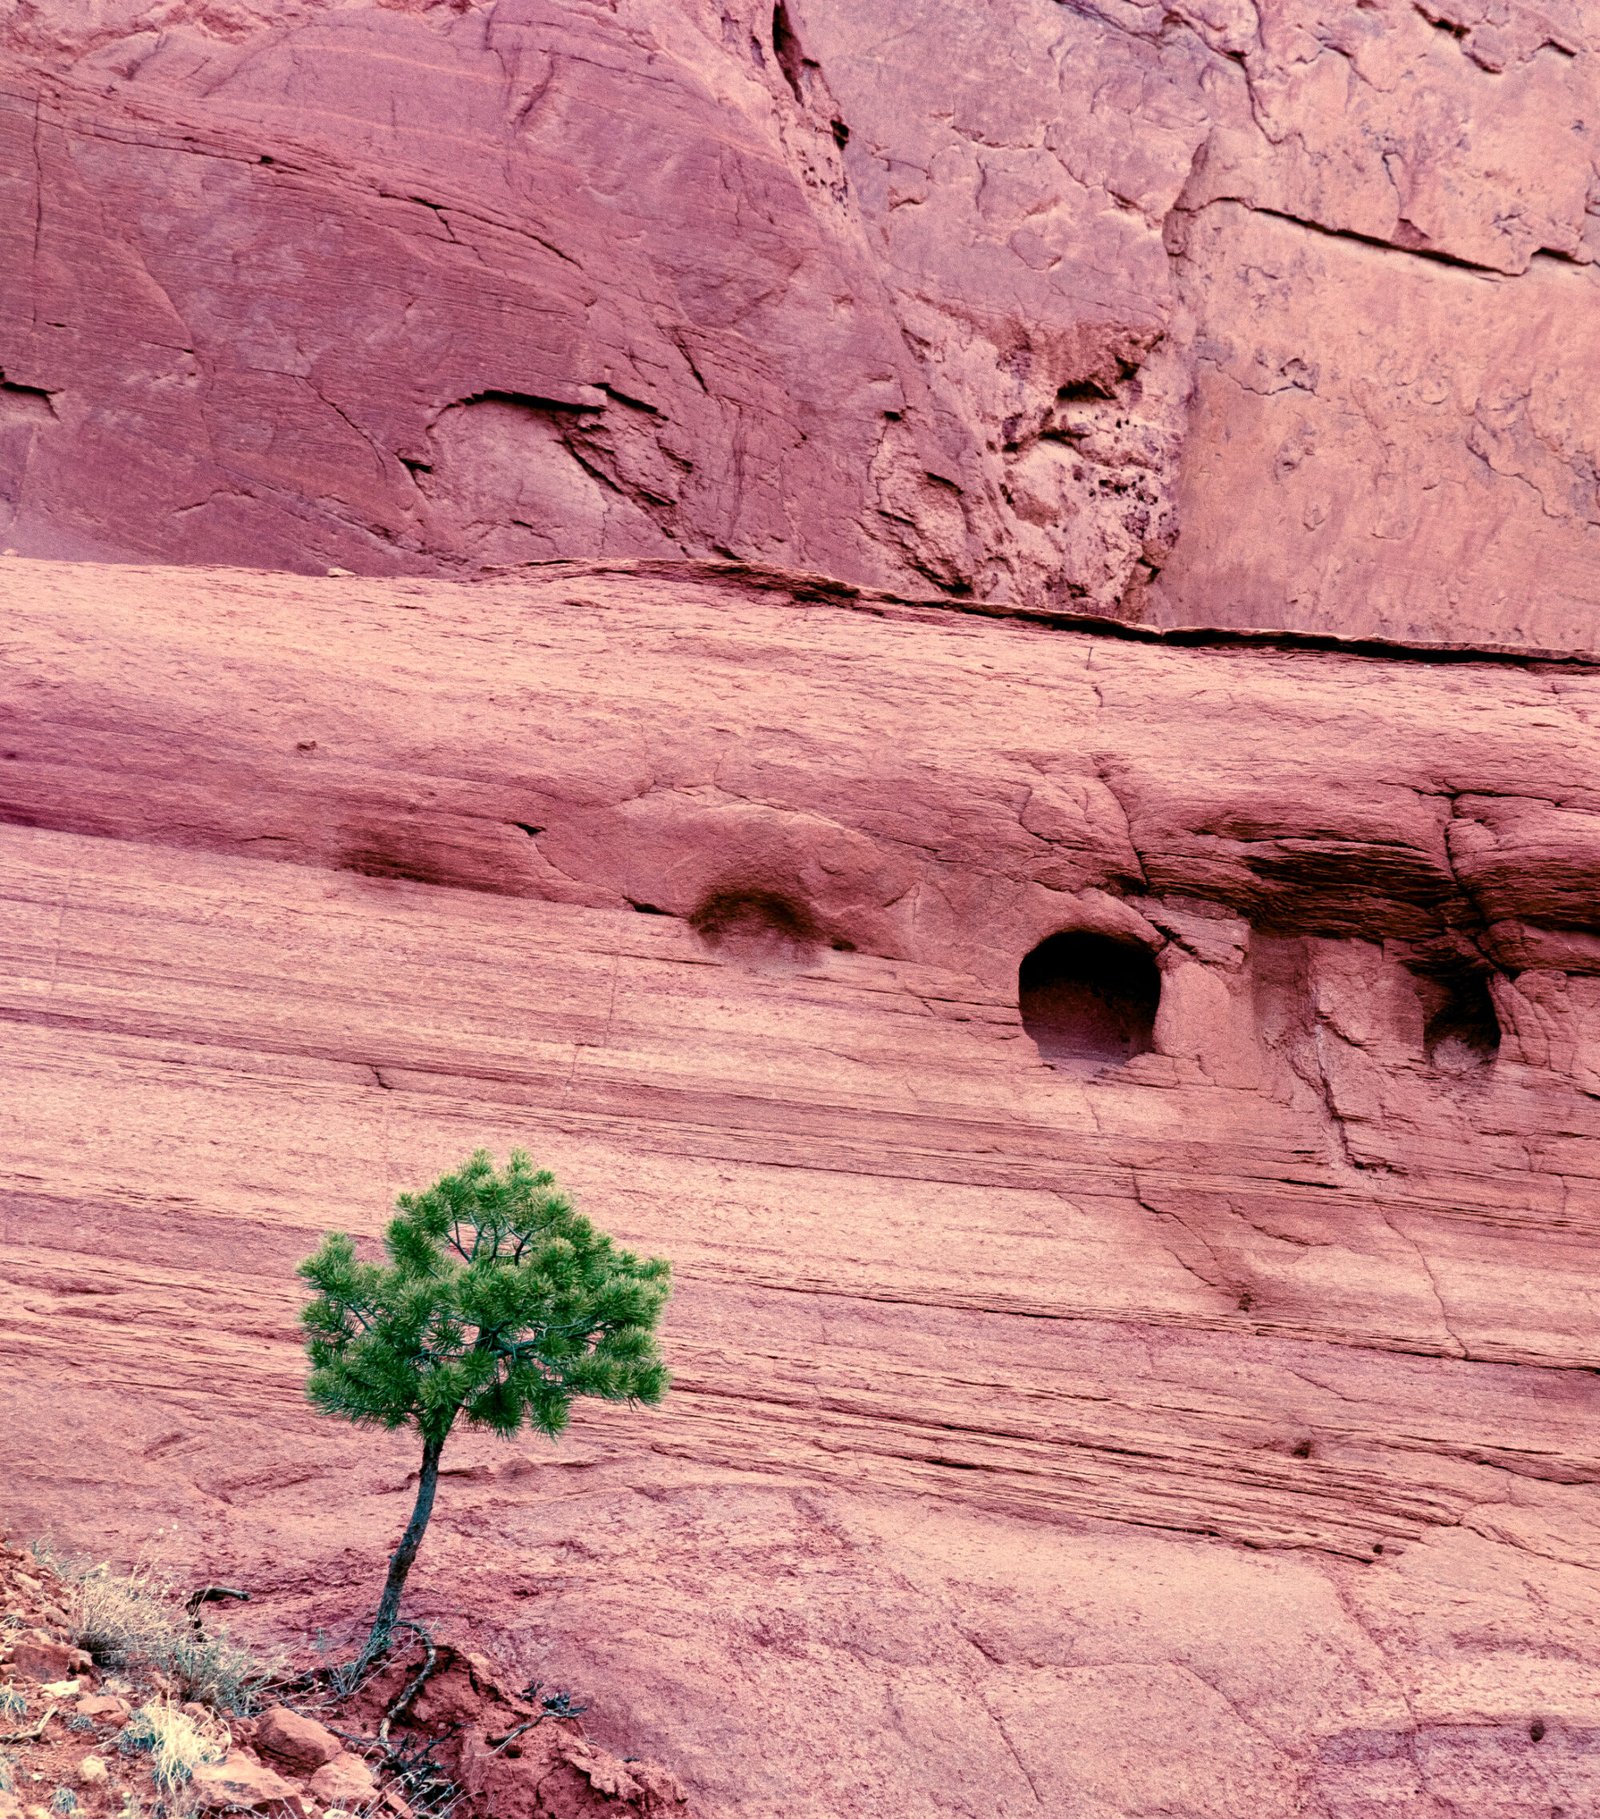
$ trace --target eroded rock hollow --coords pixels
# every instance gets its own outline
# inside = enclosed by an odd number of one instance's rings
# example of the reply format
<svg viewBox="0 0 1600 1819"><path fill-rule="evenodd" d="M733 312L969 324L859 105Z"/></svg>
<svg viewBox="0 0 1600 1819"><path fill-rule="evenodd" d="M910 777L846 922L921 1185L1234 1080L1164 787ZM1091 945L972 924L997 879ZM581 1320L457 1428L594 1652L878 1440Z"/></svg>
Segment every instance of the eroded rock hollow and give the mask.
<svg viewBox="0 0 1600 1819"><path fill-rule="evenodd" d="M330 1225L375 1234L392 1200L478 1145L531 1147L608 1229L675 1262L670 1400L650 1416L590 1410L560 1447L466 1441L450 1455L414 1607L517 1674L591 1694L598 1744L670 1765L707 1819L1570 1819L1599 1805L1600 681L1595 640L1594 15L1582 6L834 3L23 0L0 26L0 1225L6 1518L119 1558L151 1547L253 1590L252 1621L283 1637L359 1616L409 1496L407 1448L320 1422L304 1404L293 1267Z"/></svg>

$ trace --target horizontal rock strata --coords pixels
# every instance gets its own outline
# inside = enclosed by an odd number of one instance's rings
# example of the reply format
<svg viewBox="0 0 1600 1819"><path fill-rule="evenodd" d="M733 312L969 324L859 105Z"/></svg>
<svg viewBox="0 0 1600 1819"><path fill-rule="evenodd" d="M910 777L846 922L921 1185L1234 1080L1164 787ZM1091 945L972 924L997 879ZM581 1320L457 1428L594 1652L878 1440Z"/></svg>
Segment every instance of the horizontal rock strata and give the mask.
<svg viewBox="0 0 1600 1819"><path fill-rule="evenodd" d="M375 1233L390 1198L478 1144L531 1146L604 1225L675 1260L674 1393L660 1412L587 1411L562 1447L461 1445L416 1579L419 1612L471 1614L514 1664L613 1701L596 1734L675 1764L713 1814L1477 1815L1586 1809L1600 1701L1595 1542L1597 1177L1596 671L1582 664L1432 663L1327 652L1174 648L960 616L721 570L569 565L477 586L45 564L0 562L0 1037L6 1074L0 1201L8 1396L0 1444L15 1510L106 1543L175 1520L185 1557L251 1588L281 1628L359 1614L406 1500L406 1449L315 1421L301 1399L292 1267L330 1224ZM1155 969L1160 1002L1132 1060L1047 1064L1018 1007L1020 961L1062 929L1110 941Z"/></svg>

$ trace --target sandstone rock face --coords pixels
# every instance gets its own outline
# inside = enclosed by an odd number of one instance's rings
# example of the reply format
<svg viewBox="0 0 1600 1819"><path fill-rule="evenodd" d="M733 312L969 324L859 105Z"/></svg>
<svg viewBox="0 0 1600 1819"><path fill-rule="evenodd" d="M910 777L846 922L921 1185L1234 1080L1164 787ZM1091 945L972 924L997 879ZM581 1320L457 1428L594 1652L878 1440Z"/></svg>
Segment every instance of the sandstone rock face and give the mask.
<svg viewBox="0 0 1600 1819"><path fill-rule="evenodd" d="M1590 10L1512 0L1266 0L1258 5L1036 0L382 0L24 0L0 26L0 534L23 552L433 574L564 557L733 556L940 596L974 596L1177 625L1277 627L1456 644L1592 650L1600 513L1594 428L1597 61Z"/></svg>
<svg viewBox="0 0 1600 1819"><path fill-rule="evenodd" d="M611 1230L674 1261L673 1394L658 1413L587 1408L563 1444L454 1444L414 1591L417 1615L470 1630L512 1670L590 1699L597 1745L665 1762L716 1819L1088 1814L1098 1819L1498 1819L1594 1808L1600 1711L1597 1345L1600 673L1587 663L1448 662L1102 637L797 586L731 568L576 565L494 584L336 580L11 561L1 564L0 1234L7 1361L0 1443L14 1519L114 1552L173 1522L184 1568L250 1587L246 1618L288 1635L361 1620L412 1496L408 1448L315 1419L303 1403L292 1268L330 1225L375 1234L391 1197L480 1144L530 1146ZM1070 969L1091 940L1121 957L1094 995Z"/></svg>

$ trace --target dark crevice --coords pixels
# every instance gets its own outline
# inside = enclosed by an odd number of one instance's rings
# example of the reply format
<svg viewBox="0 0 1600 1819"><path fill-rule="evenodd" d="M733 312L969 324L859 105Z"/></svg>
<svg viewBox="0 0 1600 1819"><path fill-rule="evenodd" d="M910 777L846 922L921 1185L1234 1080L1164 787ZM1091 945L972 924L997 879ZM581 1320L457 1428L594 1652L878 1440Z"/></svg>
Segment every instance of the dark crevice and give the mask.
<svg viewBox="0 0 1600 1819"><path fill-rule="evenodd" d="M628 408L639 411L653 417L662 417L663 413L657 407L630 395L605 382L598 382L595 388L604 394L607 398Z"/></svg>
<svg viewBox="0 0 1600 1819"><path fill-rule="evenodd" d="M599 405L546 396L505 390L492 389L471 394L456 401L447 408L456 409L484 403L501 403L541 413L556 411L578 414L592 414L601 409Z"/></svg>
<svg viewBox="0 0 1600 1819"><path fill-rule="evenodd" d="M1424 6L1417 9L1434 29L1458 41L1465 39L1469 34L1470 28L1466 25L1443 16Z"/></svg>
<svg viewBox="0 0 1600 1819"><path fill-rule="evenodd" d="M54 392L45 388L7 380L0 371L0 405L10 402L21 407L27 413L55 418Z"/></svg>
<svg viewBox="0 0 1600 1819"><path fill-rule="evenodd" d="M1028 606L966 596L911 595L750 560L724 542L713 540L709 557L595 558L585 563L585 573L704 575L718 579L729 577L801 605L822 601L878 617L897 612L930 619L945 613L1011 622L1063 634L1186 649L1261 650L1322 654L1384 662L1510 666L1525 671L1554 670L1600 673L1600 650L1576 651L1536 645L1456 644L1374 636L1363 637L1281 628L1232 628L1203 625L1163 626L1132 622L1067 606ZM909 521L883 511L890 523L905 524Z"/></svg>
<svg viewBox="0 0 1600 1819"><path fill-rule="evenodd" d="M543 826L518 822L511 823L530 838L542 834L545 830Z"/></svg>
<svg viewBox="0 0 1600 1819"><path fill-rule="evenodd" d="M771 34L774 54L779 67L797 103L805 105L803 82L805 60L786 7L782 0L778 0L772 15Z"/></svg>
<svg viewBox="0 0 1600 1819"><path fill-rule="evenodd" d="M893 603L1037 625L1051 630L1177 648L1235 650L1261 649L1325 654L1374 660L1451 664L1509 665L1520 669L1557 668L1591 672L1600 670L1600 651L1571 651L1541 646L1455 645L1278 628L1234 628L1207 626L1161 626L1134 623L1072 608L1026 606L994 601L929 598L898 600ZM865 590L857 590L863 610L878 611L877 597Z"/></svg>
<svg viewBox="0 0 1600 1819"><path fill-rule="evenodd" d="M1502 1034L1492 995L1489 972L1477 969L1459 968L1448 971L1419 972L1415 975L1424 1011L1424 1052L1428 1065L1437 1071L1452 1074L1470 1074L1491 1064L1498 1053Z"/></svg>
<svg viewBox="0 0 1600 1819"><path fill-rule="evenodd" d="M1486 278L1499 279L1508 275L1499 268L1488 265L1426 245L1411 245L1400 239L1387 239L1350 229L1329 227L1317 221L1282 210L1258 205L1245 196L1216 196L1203 205L1208 208L1224 202L1231 202L1265 218L1279 220L1319 236L1358 244L1407 257L1422 258ZM1411 226L1411 235L1419 232Z"/></svg>

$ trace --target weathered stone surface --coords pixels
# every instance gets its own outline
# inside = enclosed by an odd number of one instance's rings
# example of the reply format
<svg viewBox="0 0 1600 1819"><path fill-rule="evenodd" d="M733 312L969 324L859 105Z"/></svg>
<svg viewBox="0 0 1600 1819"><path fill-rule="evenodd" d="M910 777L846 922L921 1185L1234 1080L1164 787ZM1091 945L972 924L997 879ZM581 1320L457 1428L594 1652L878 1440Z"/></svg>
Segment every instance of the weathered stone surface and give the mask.
<svg viewBox="0 0 1600 1819"><path fill-rule="evenodd" d="M300 1786L241 1750L233 1750L221 1761L196 1764L188 1785L195 1804L201 1810L241 1809L274 1812L302 1812L303 1804Z"/></svg>
<svg viewBox="0 0 1600 1819"><path fill-rule="evenodd" d="M731 554L899 588L1055 605L1168 624L1286 627L1457 643L1592 649L1600 515L1590 398L1600 380L1594 324L1596 54L1591 10L1570 4L1312 0L1174 7L1137 0L619 0L603 7L542 0L121 0L113 9L31 0L0 26L0 538L28 552L434 573L559 557Z"/></svg>
<svg viewBox="0 0 1600 1819"><path fill-rule="evenodd" d="M474 587L12 562L0 566L0 1051L0 1310L10 1362L0 1441L14 1518L113 1551L179 1519L197 1570L253 1590L245 1619L289 1634L361 1619L409 1504L407 1447L316 1420L303 1405L292 1268L330 1224L375 1233L391 1196L480 1144L531 1146L609 1229L674 1260L673 1395L659 1413L587 1408L563 1444L453 1446L413 1605L527 1674L593 1699L596 1742L667 1763L717 1819L952 1813L1496 1819L1594 1807L1600 1692L1594 1282L1600 1259L1600 1058L1595 1049L1600 674L1592 665L1391 661L1331 652L1162 646L797 591L751 574L565 569ZM1072 928L1119 937L1160 975L1151 1047L1123 1065L1046 1067L1018 1015L1017 966L1041 936Z"/></svg>
<svg viewBox="0 0 1600 1819"><path fill-rule="evenodd" d="M116 1695L88 1694L78 1699L74 1707L76 1714L110 1726L121 1727L131 1715L131 1707L126 1700Z"/></svg>
<svg viewBox="0 0 1600 1819"><path fill-rule="evenodd" d="M11 1649L10 1664L17 1673L39 1682L56 1682L88 1670L91 1665L90 1658L82 1649L45 1637L25 1634L17 1638ZM71 1691L79 1690L75 1682Z"/></svg>
<svg viewBox="0 0 1600 1819"><path fill-rule="evenodd" d="M377 1781L364 1759L342 1749L338 1754L324 1761L311 1776L307 1784L310 1792L323 1802L347 1809L361 1809L369 1806L376 1800L378 1793Z"/></svg>
<svg viewBox="0 0 1600 1819"><path fill-rule="evenodd" d="M253 1739L254 1747L278 1766L295 1773L310 1774L343 1753L344 1745L327 1728L313 1719L275 1705L262 1713L256 1725Z"/></svg>

